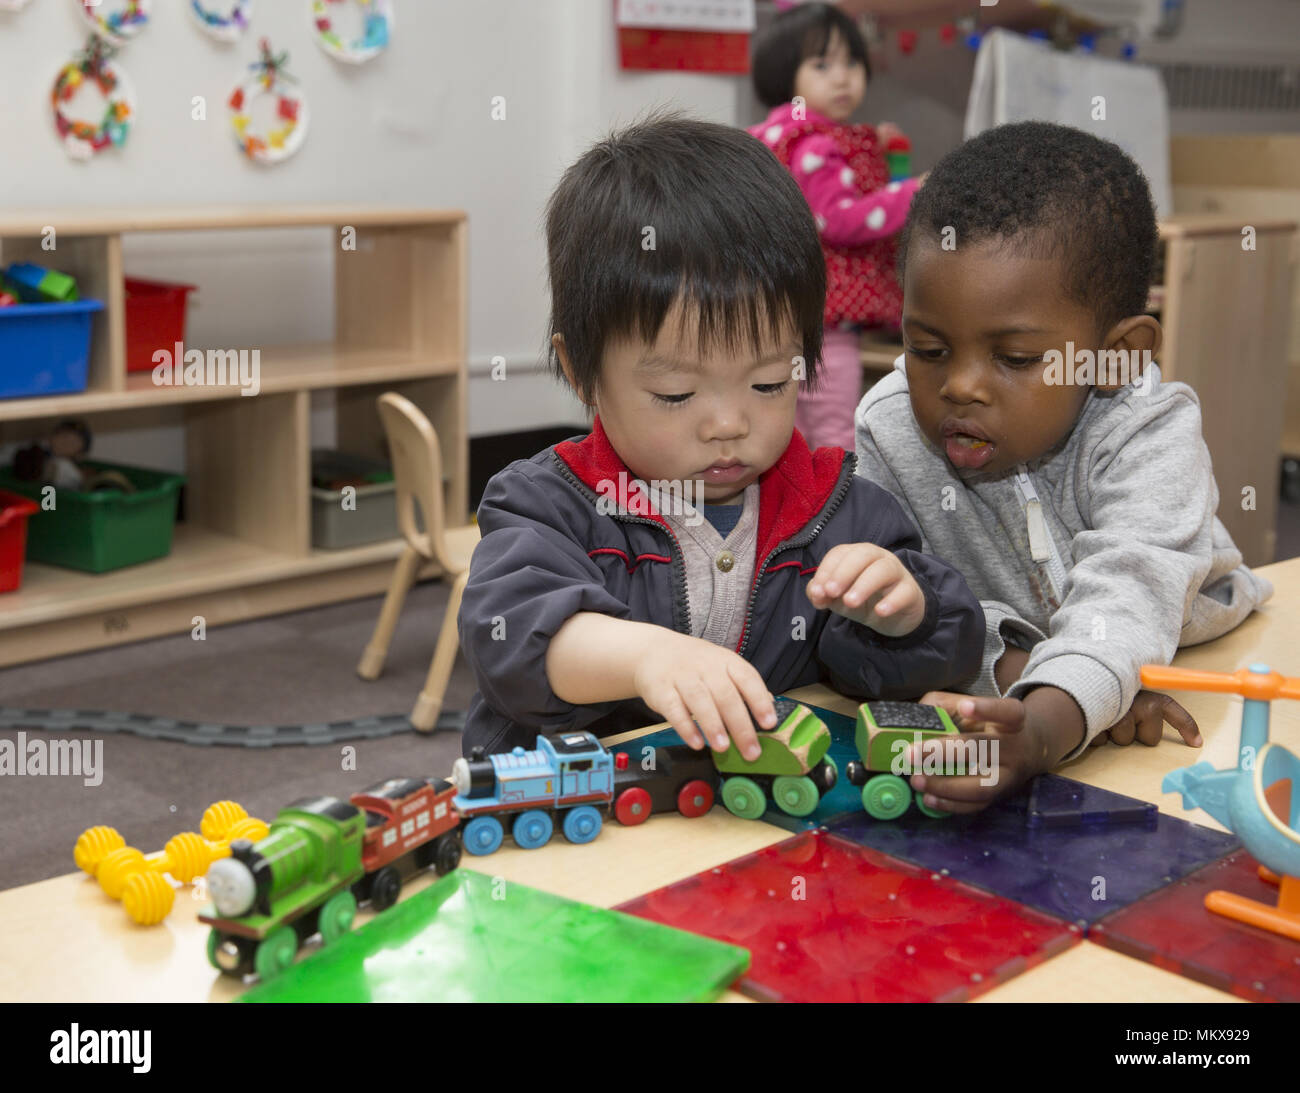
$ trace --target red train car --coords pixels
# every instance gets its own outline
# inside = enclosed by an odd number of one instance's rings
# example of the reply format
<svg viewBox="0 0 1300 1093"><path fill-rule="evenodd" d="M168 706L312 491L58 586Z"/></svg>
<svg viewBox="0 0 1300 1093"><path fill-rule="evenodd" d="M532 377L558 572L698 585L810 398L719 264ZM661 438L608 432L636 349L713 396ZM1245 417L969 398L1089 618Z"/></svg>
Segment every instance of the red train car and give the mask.
<svg viewBox="0 0 1300 1093"><path fill-rule="evenodd" d="M352 795L349 802L364 811L367 823L362 850L362 862L366 876L353 888L358 900L369 899L374 910L380 911L395 903L400 893L404 873L433 866L440 876L458 867L461 855L459 828L460 817L452 805L457 790L453 783L440 779L392 778Z"/></svg>

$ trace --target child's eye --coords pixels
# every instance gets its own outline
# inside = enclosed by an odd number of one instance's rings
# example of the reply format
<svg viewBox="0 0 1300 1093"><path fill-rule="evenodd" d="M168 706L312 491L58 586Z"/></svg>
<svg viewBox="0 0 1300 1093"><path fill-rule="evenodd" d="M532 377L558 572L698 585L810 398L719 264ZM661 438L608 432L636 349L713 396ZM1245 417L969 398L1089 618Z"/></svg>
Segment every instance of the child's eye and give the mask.
<svg viewBox="0 0 1300 1093"><path fill-rule="evenodd" d="M663 395L652 393L652 398L657 402L672 406L677 406L682 404L690 398L692 394L691 392L681 394Z"/></svg>
<svg viewBox="0 0 1300 1093"><path fill-rule="evenodd" d="M995 359L1013 368L1023 368L1037 363L1041 363L1044 355L1040 354L1033 356L1012 356L1003 354L995 355Z"/></svg>
<svg viewBox="0 0 1300 1093"><path fill-rule="evenodd" d="M775 395L780 393L785 390L791 380L787 379L778 383L759 384L753 385L755 390L768 395Z"/></svg>
<svg viewBox="0 0 1300 1093"><path fill-rule="evenodd" d="M921 349L908 345L905 348L907 353L925 360L938 360L942 358L947 351L943 348Z"/></svg>

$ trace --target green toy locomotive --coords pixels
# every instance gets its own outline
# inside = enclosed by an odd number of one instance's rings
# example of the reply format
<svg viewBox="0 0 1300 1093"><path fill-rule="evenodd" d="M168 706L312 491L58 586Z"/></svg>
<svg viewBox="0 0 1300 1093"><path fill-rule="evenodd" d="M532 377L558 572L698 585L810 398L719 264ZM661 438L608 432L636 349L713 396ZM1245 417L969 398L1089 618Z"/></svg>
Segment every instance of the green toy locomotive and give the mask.
<svg viewBox="0 0 1300 1093"><path fill-rule="evenodd" d="M736 747L713 753L714 763L722 779L721 797L725 808L744 819L758 819L765 813L769 797L779 810L796 817L807 816L815 810L822 796L835 786L838 776L836 765L827 753L831 743L831 731L808 707L787 698L775 699L777 726L771 730L757 729L761 755L752 762L744 759Z"/></svg>
<svg viewBox="0 0 1300 1093"><path fill-rule="evenodd" d="M878 820L892 820L904 815L912 802L914 794L902 772L902 755L910 745L959 733L946 709L912 702L877 701L862 704L858 712L854 743L861 759L847 765L845 773L851 785L862 787L863 806L869 815ZM919 790L915 795L916 806L924 815L944 819L950 814L925 807Z"/></svg>

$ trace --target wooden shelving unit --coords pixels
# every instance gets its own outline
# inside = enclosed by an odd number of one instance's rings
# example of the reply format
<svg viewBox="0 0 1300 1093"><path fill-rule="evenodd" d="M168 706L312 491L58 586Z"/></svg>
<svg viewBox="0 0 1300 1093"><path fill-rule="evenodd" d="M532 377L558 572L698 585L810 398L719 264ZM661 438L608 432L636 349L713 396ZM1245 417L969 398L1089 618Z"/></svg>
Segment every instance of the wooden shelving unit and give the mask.
<svg viewBox="0 0 1300 1093"><path fill-rule="evenodd" d="M445 518L454 525L468 520L468 444L466 424L467 228L465 213L446 210L270 206L83 213L14 213L0 216L0 260L44 262L77 276L83 296L105 300L105 309L94 320L88 386L85 393L0 401L0 444L45 435L56 419L75 417L146 424L183 423L186 436L186 520L178 525L169 557L100 575L28 563L21 590L0 596L0 666L189 630L197 614L213 625L378 593L386 588L401 547L399 539L344 551L313 551L310 515L310 401L313 390L334 390L340 448L356 454L388 458L375 400L384 391L397 390L421 407L438 431L445 474ZM335 259L335 341L327 344L225 348L261 348L260 391L244 396L238 385L156 386L150 373L126 374L122 239L126 233L237 230L286 227L355 229L355 249L340 249ZM55 257L40 248L45 227L58 231Z"/></svg>

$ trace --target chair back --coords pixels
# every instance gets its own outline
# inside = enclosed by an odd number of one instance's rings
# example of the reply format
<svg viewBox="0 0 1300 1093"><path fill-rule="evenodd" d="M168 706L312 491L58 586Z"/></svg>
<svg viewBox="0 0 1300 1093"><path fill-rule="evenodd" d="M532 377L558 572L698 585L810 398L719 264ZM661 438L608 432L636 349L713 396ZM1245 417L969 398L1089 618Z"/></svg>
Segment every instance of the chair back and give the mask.
<svg viewBox="0 0 1300 1093"><path fill-rule="evenodd" d="M444 519L441 453L436 432L424 413L408 399L393 391L378 397L378 408L391 453L395 483L397 521L400 532L408 543L425 558L435 560L450 572L454 567L447 555L443 539ZM422 533L415 520L415 505L418 501L426 526Z"/></svg>

